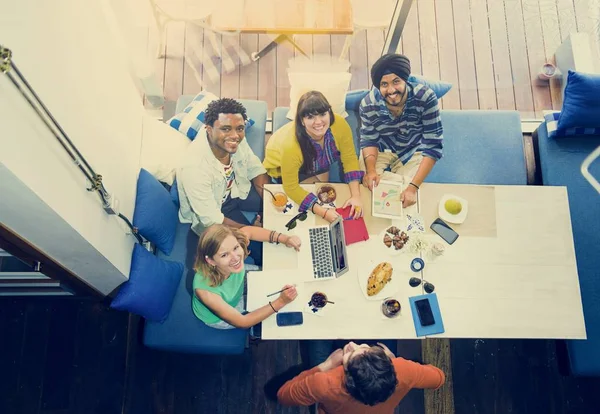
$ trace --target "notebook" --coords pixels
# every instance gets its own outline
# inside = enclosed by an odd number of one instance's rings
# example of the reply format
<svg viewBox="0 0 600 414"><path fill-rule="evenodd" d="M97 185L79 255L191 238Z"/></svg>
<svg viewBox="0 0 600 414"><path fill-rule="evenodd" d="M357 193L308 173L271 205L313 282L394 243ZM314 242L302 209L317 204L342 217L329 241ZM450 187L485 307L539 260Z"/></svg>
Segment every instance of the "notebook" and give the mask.
<svg viewBox="0 0 600 414"><path fill-rule="evenodd" d="M350 214L351 206L344 208L339 208L335 210L341 215L344 220L343 224L344 230L346 246L360 241L365 241L369 239L369 235L363 217L359 218L358 220L350 219Z"/></svg>

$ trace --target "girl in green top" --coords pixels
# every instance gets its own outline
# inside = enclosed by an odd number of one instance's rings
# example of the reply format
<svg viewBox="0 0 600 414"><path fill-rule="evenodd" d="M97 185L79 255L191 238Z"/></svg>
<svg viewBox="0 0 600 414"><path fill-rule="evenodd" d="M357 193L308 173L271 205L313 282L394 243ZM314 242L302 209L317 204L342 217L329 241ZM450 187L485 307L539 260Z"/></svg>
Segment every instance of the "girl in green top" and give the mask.
<svg viewBox="0 0 600 414"><path fill-rule="evenodd" d="M206 229L199 240L194 268L196 272L193 283L194 294L192 304L194 314L207 325L219 329L248 328L257 324L276 312L295 299L297 295L296 289L292 287L282 292L278 298L266 305L254 311L243 315L244 309L243 297L245 273L244 260L249 255L248 248L249 240L268 241L275 243L282 243L287 247L299 250L302 241L296 236L289 236L255 226L246 226L238 229L229 227L222 224L214 224Z"/></svg>

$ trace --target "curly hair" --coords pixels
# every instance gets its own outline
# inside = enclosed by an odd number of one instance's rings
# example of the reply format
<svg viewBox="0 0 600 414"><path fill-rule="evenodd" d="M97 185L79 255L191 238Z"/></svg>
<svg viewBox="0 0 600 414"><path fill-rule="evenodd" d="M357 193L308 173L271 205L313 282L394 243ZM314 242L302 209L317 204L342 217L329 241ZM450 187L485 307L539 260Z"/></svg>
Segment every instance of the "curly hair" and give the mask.
<svg viewBox="0 0 600 414"><path fill-rule="evenodd" d="M209 103L205 111L204 124L213 127L215 122L218 118L220 114L241 114L245 122L248 118L247 117L246 108L239 102L233 99L229 98L222 98Z"/></svg>
<svg viewBox="0 0 600 414"><path fill-rule="evenodd" d="M398 383L394 366L389 357L385 354L384 350L378 347L373 347L367 351L349 360L345 370L345 388L352 397L365 405L372 406L386 401L394 392Z"/></svg>
<svg viewBox="0 0 600 414"><path fill-rule="evenodd" d="M220 286L228 275L224 274L217 268L210 265L206 258L214 258L226 237L233 236L237 239L244 252L244 260L249 254L248 246L250 240L238 229L229 227L222 224L214 224L207 228L200 237L198 244L194 266L195 271L202 274L210 282L210 286Z"/></svg>

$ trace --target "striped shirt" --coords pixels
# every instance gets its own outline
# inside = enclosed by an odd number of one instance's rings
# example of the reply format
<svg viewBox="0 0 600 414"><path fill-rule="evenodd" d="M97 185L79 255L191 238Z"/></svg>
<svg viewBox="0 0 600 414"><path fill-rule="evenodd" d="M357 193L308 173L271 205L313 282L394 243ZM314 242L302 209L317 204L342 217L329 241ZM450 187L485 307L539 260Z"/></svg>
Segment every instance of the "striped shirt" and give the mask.
<svg viewBox="0 0 600 414"><path fill-rule="evenodd" d="M422 155L437 160L442 157L443 139L443 131L437 99L434 92L428 87L421 84L407 82L408 96L403 113L397 119L393 116L387 107L384 99L378 89L374 87L362 101L360 107L361 126L360 131L360 148L377 147L380 152L390 151L398 155L400 160L404 165L416 151L421 151Z"/></svg>
<svg viewBox="0 0 600 414"><path fill-rule="evenodd" d="M324 171L329 171L330 166L335 162L341 160L341 154L336 145L331 129L328 129L324 137L323 147L312 140L310 141L316 150L316 158L313 163L313 173L320 173ZM310 209L315 202L319 202L317 196L310 192L305 198L299 207L299 211L306 211ZM361 181L364 174L365 173L359 170L357 171L353 171L345 172L344 176L344 180L347 184L352 181Z"/></svg>

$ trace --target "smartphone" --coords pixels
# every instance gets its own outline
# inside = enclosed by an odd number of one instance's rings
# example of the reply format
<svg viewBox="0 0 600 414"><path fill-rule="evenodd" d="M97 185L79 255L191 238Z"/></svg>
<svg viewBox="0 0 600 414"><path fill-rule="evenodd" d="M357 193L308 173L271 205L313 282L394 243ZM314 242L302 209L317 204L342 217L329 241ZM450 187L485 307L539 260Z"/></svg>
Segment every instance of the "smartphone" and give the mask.
<svg viewBox="0 0 600 414"><path fill-rule="evenodd" d="M426 326L430 326L435 324L435 322L430 303L428 299L421 299L416 301L415 300L415 305L421 325L425 327Z"/></svg>
<svg viewBox="0 0 600 414"><path fill-rule="evenodd" d="M282 312L277 314L276 319L278 326L288 326L299 325L303 324L303 312Z"/></svg>
<svg viewBox="0 0 600 414"><path fill-rule="evenodd" d="M450 245L454 243L459 236L448 224L438 217L431 225L430 228L435 232L445 241Z"/></svg>

